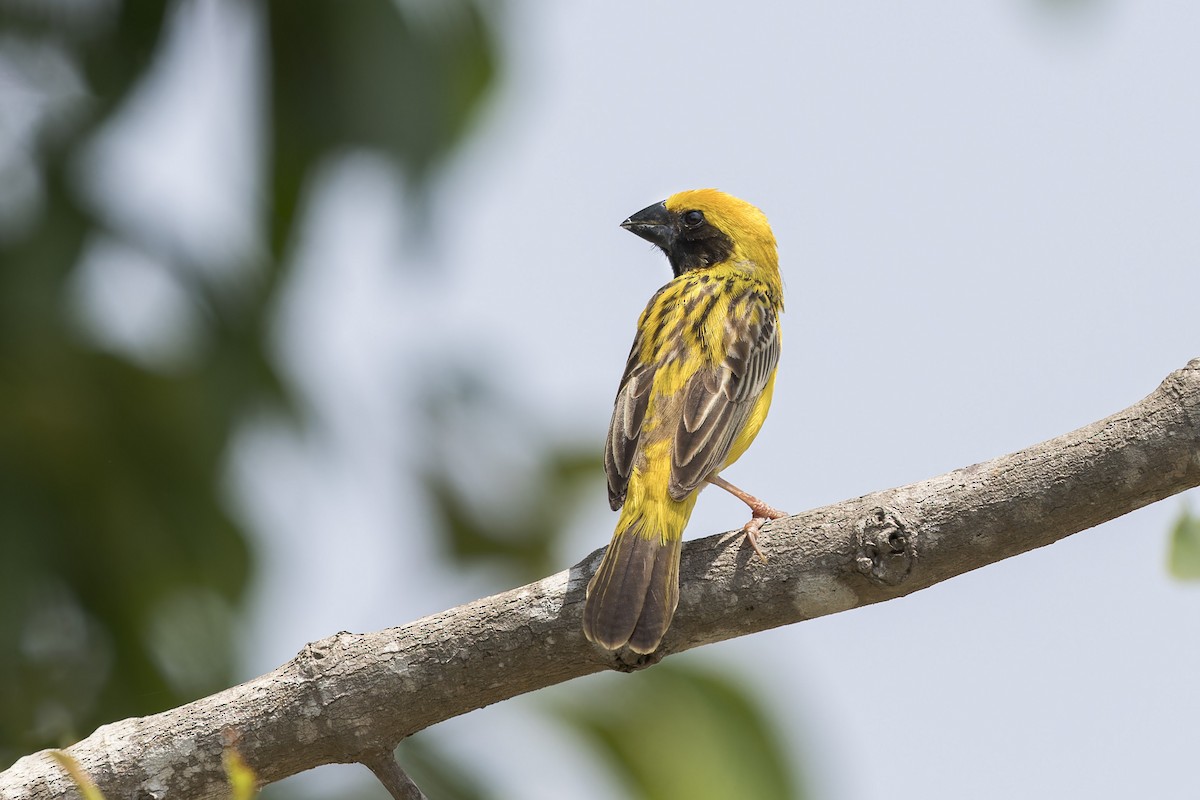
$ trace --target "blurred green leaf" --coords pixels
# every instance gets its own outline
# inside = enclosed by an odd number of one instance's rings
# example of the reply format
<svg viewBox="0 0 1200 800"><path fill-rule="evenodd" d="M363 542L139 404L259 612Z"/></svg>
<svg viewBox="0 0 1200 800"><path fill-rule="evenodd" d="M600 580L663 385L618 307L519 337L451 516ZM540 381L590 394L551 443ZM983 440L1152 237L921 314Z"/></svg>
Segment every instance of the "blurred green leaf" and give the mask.
<svg viewBox="0 0 1200 800"><path fill-rule="evenodd" d="M49 755L67 772L78 789L84 800L105 800L104 796L74 758L63 750L52 750Z"/></svg>
<svg viewBox="0 0 1200 800"><path fill-rule="evenodd" d="M645 671L606 682L603 688L593 688L586 697L556 704L555 709L568 724L597 746L628 787L628 797L646 800L753 798L760 800L795 800L804 796L798 784L799 764L796 756L783 750L781 733L771 725L768 710L737 679L710 669L662 664Z"/></svg>
<svg viewBox="0 0 1200 800"><path fill-rule="evenodd" d="M1168 569L1172 576L1179 580L1188 581L1200 580L1200 517L1193 514L1185 504L1171 531L1168 555Z"/></svg>
<svg viewBox="0 0 1200 800"><path fill-rule="evenodd" d="M229 800L251 800L257 793L257 777L253 770L248 766L237 750L227 745L223 753L223 759L224 767L231 791Z"/></svg>

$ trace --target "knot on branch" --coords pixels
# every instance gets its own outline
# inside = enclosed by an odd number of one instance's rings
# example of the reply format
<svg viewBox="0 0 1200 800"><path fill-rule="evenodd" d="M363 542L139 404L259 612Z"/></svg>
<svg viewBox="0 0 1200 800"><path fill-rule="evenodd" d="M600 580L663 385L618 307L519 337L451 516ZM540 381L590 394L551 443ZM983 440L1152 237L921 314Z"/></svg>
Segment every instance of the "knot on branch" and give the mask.
<svg viewBox="0 0 1200 800"><path fill-rule="evenodd" d="M856 522L858 545L855 562L858 570L873 582L890 586L898 585L907 578L917 557L916 546L916 534L908 525L897 510L885 507L875 507Z"/></svg>

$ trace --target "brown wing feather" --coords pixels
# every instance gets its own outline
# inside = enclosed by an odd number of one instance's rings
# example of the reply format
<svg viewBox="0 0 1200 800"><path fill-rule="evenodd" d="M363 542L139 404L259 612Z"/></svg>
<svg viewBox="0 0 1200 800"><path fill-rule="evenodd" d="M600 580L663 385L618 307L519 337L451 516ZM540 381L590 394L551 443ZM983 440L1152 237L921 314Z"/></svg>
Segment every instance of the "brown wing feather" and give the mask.
<svg viewBox="0 0 1200 800"><path fill-rule="evenodd" d="M639 342L635 342L634 350L617 395L607 437L604 462L611 508L616 511L623 504L640 438L641 428L647 408L656 368L652 365L640 364L635 360Z"/></svg>
<svg viewBox="0 0 1200 800"><path fill-rule="evenodd" d="M661 339L664 309L659 301L663 294L671 290L673 283L667 283L651 298L639 319L635 337L617 393L606 440L604 462L607 479L610 505L613 510L621 508L624 502L633 466L640 443L641 429L648 406L655 376L659 364L657 360L642 361L646 338Z"/></svg>
<svg viewBox="0 0 1200 800"><path fill-rule="evenodd" d="M775 315L763 301L757 314L745 314L729 320L726 325L726 356L717 366L698 370L685 386L681 418L675 432L673 461L669 489L672 499L681 500L694 490L725 461L734 440L745 424L758 398L766 386L779 359L779 338Z"/></svg>

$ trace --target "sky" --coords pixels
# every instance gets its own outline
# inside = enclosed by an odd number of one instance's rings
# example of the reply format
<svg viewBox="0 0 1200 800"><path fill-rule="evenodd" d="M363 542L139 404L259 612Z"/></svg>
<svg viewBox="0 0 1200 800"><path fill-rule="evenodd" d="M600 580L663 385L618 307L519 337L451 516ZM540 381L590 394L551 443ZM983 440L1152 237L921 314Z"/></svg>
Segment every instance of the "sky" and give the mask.
<svg viewBox="0 0 1200 800"><path fill-rule="evenodd" d="M398 177L368 152L330 162L309 199L296 279L278 319L277 347L290 376L311 395L323 425L303 437L267 419L247 430L231 457L229 495L255 529L262 569L246 631L245 678L273 669L309 642L340 630L375 631L493 592L495 576L438 574L427 509L404 479L422 435L396 411L449 370L440 353L486 368L505 395L561 438L601 444L638 311L670 274L664 258L617 226L627 215L680 189L716 186L761 206L778 236L786 295L783 351L772 413L758 441L726 477L775 505L795 512L972 465L1076 428L1133 404L1200 351L1195 317L1200 294L1200 49L1200 6L1183 3L886 2L761 4L505 3L505 74L477 129L437 190L432 246L418 247L400 221L409 210ZM1184 502L1176 497L1053 545L890 602L748 637L683 656L737 667L770 700L818 798L1176 797L1193 785L1200 586L1175 584L1164 571L1167 531ZM179 169L142 204L182 203L197 221L246 240L245 220L197 164L245 157L246 144L200 135L217 121L242 115L254 98L256 21L231 5L203 0L183 6L174 77L194 88L186 111L149 89L139 124L190 156L144 167L148 176ZM426 732L484 769L501 797L619 797L611 779L567 745L532 696L464 716ZM608 541L613 523L599 477L596 492L559 547L563 569ZM745 509L733 499L706 492L688 530L695 537L740 526ZM325 767L293 781L326 795L362 770ZM97 162L136 171L147 154L100 152ZM547 779L531 788L525 777L535 764Z"/></svg>

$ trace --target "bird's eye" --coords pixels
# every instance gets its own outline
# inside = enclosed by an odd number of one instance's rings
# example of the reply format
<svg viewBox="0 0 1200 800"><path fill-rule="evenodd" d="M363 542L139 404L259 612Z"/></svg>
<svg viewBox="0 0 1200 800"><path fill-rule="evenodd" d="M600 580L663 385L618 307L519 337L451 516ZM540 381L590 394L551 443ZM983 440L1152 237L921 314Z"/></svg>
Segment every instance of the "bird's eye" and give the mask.
<svg viewBox="0 0 1200 800"><path fill-rule="evenodd" d="M695 228L704 222L704 213L698 210L689 210L683 216L683 221L686 227Z"/></svg>

